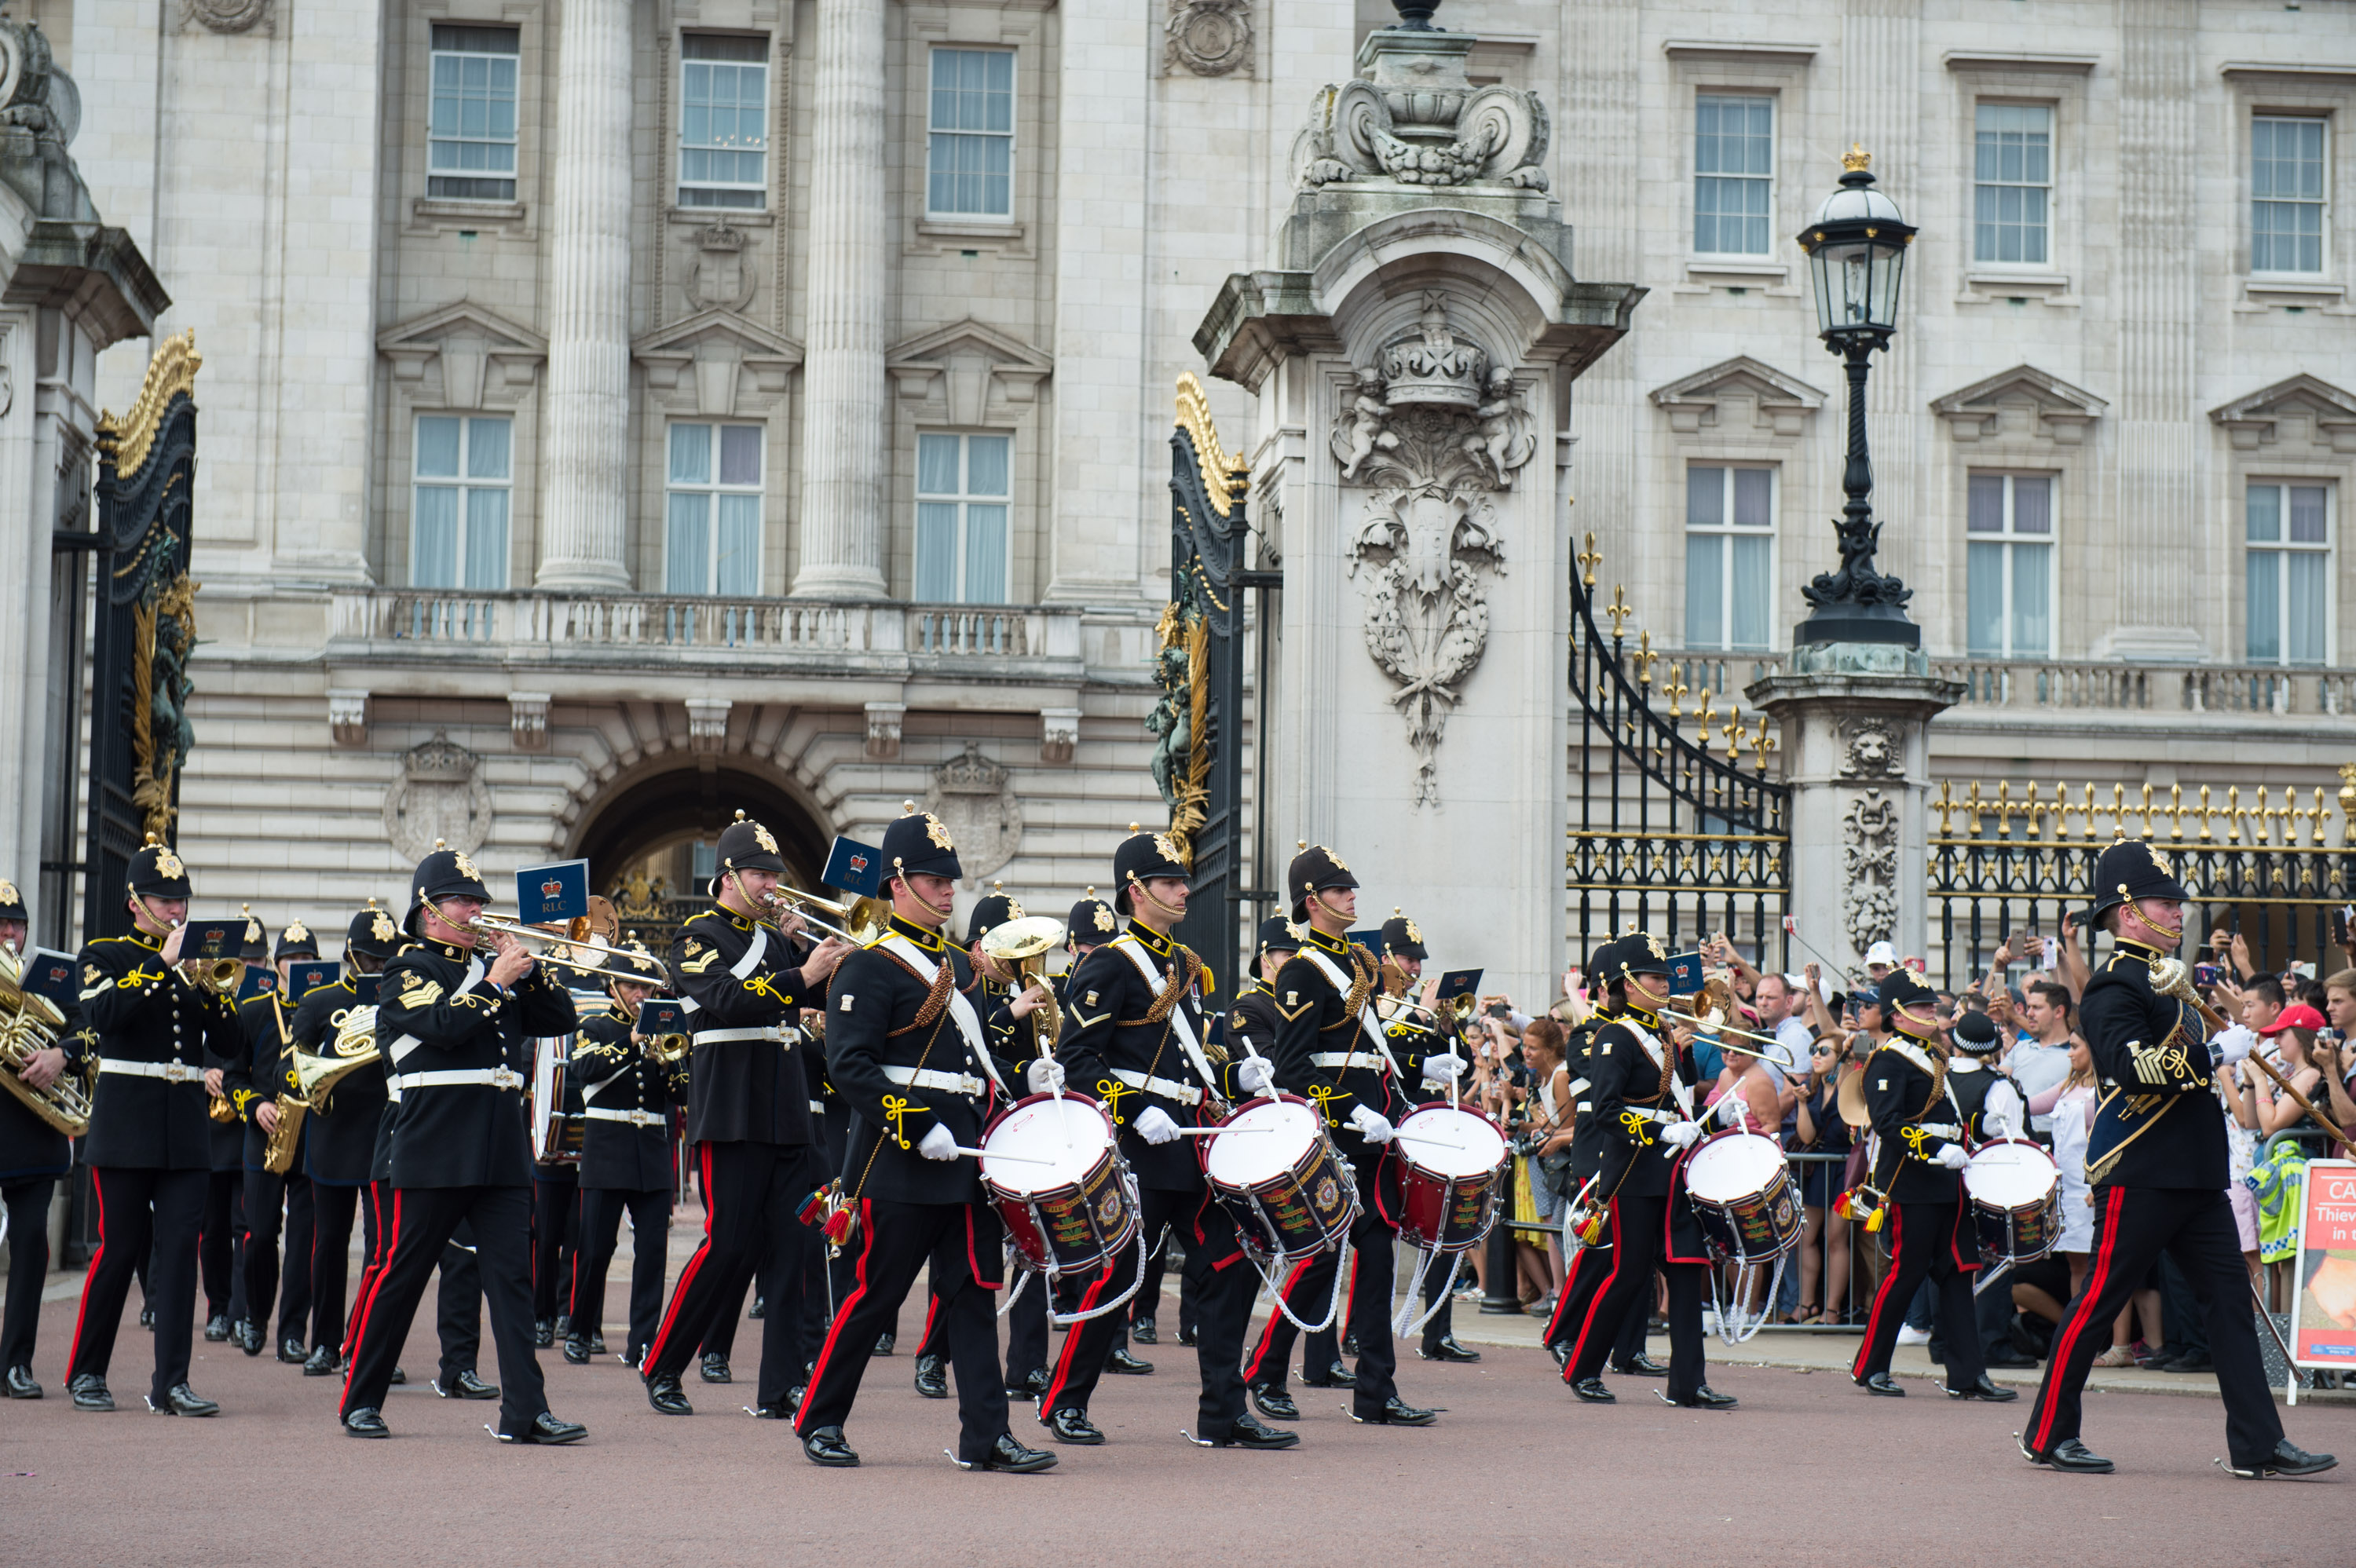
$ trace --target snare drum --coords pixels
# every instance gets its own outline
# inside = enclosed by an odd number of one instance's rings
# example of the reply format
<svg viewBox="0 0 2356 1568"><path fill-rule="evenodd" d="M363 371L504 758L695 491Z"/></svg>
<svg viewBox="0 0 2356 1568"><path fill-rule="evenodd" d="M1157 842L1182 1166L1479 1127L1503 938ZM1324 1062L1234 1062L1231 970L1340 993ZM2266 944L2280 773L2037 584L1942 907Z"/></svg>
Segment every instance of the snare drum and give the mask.
<svg viewBox="0 0 2356 1568"><path fill-rule="evenodd" d="M1214 1194L1235 1219L1241 1244L1258 1259L1294 1260L1331 1249L1345 1236L1362 1210L1355 1175L1325 1134L1321 1117L1310 1102L1290 1094L1280 1094L1247 1102L1224 1120L1205 1156L1205 1174Z"/></svg>
<svg viewBox="0 0 2356 1568"><path fill-rule="evenodd" d="M1023 1099L994 1118L981 1138L980 1175L986 1194L1003 1221L1009 1239L1026 1266L1052 1276L1096 1272L1134 1243L1142 1219L1130 1176L1116 1147L1113 1125L1099 1106L1082 1096L1039 1094Z"/></svg>
<svg viewBox="0 0 2356 1568"><path fill-rule="evenodd" d="M1685 1163L1684 1179L1696 1216L1713 1252L1726 1259L1749 1265L1769 1262L1795 1247L1802 1236L1801 1204L1779 1141L1759 1134L1729 1129L1697 1143Z"/></svg>
<svg viewBox="0 0 2356 1568"><path fill-rule="evenodd" d="M1983 1145L1972 1157L1962 1176L1973 1213L1980 1256L1985 1269L2030 1263L2046 1257L2054 1248L2062 1235L2058 1168L2051 1155L2031 1141L2007 1138Z"/></svg>
<svg viewBox="0 0 2356 1568"><path fill-rule="evenodd" d="M1496 1221L1499 1179L1508 1154L1505 1137L1491 1118L1477 1110L1435 1102L1417 1108L1398 1123L1395 1136L1403 1170L1399 1235L1409 1245L1440 1253L1461 1253L1482 1243Z"/></svg>

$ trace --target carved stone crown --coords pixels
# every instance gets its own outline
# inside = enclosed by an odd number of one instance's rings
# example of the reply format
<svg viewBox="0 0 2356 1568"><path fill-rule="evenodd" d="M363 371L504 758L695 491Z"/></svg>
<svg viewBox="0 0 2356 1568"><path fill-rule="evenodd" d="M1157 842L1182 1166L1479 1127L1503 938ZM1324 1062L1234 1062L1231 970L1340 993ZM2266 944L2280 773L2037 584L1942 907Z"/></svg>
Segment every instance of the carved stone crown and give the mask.
<svg viewBox="0 0 2356 1568"><path fill-rule="evenodd" d="M446 731L437 731L434 739L412 749L407 753L405 770L407 778L413 783L464 783L472 777L477 760L473 753L447 738Z"/></svg>
<svg viewBox="0 0 2356 1568"><path fill-rule="evenodd" d="M1479 346L1457 339L1448 324L1444 295L1435 291L1425 293L1419 335L1393 342L1380 356L1381 373L1387 385L1387 400L1392 409L1422 405L1472 410L1479 406L1487 369L1487 355Z"/></svg>
<svg viewBox="0 0 2356 1568"><path fill-rule="evenodd" d="M745 243L745 234L723 219L705 226L698 231L697 241L700 251L708 253L733 253L742 251Z"/></svg>
<svg viewBox="0 0 2356 1568"><path fill-rule="evenodd" d="M969 794L995 795L1002 790L1010 775L1008 771L981 754L977 745L969 742L966 752L940 766L935 776L944 794Z"/></svg>

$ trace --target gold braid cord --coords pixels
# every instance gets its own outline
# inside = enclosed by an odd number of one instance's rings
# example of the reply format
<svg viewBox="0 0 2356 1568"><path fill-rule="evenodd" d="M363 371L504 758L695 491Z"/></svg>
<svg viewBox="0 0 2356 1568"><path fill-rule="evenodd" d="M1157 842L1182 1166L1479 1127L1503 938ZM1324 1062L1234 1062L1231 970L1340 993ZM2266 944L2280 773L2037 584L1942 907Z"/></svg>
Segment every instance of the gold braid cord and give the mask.
<svg viewBox="0 0 2356 1568"><path fill-rule="evenodd" d="M195 376L204 361L195 348L193 328L165 340L152 357L143 386L128 414L118 421L111 412L103 413L96 425L99 447L112 458L115 472L125 475L137 473L145 464L174 397L181 392L193 396Z"/></svg>

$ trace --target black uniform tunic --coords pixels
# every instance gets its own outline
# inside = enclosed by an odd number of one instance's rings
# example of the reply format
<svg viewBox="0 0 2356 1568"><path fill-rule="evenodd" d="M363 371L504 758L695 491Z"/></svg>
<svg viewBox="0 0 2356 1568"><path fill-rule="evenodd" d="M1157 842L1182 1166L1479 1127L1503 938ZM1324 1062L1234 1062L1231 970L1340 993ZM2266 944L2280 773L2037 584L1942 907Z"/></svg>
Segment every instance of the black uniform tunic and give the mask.
<svg viewBox="0 0 2356 1568"><path fill-rule="evenodd" d="M379 1038L403 1085L391 1133L391 1179L396 1188L498 1186L529 1187L533 1179L522 1089L531 1069L533 1038L571 1032L577 1018L571 995L538 965L503 997L488 984L487 961L454 945L416 940L403 946L387 965L380 994ZM413 1082L420 1074L502 1069L514 1077L513 1084L488 1083L434 1084Z"/></svg>
<svg viewBox="0 0 2356 1568"><path fill-rule="evenodd" d="M591 1115L585 1118L578 1181L583 1189L635 1191L668 1190L672 1181L669 1108L685 1101L690 1069L684 1061L665 1068L647 1057L644 1040L633 1032L633 1022L617 1008L583 1021L573 1048L571 1078L576 1080L587 1110L637 1114L648 1119L632 1122Z"/></svg>
<svg viewBox="0 0 2356 1568"><path fill-rule="evenodd" d="M208 1059L234 1060L241 1049L237 1016L231 1001L195 984L163 963L157 939L137 935L98 939L84 946L80 957L82 1021L96 1033L98 1051L104 1061L180 1064L187 1076L177 1081L111 1072L102 1076L81 1157L91 1166L104 1168L209 1170L211 1136L202 1078Z"/></svg>
<svg viewBox="0 0 2356 1568"><path fill-rule="evenodd" d="M327 1096L325 1107L315 1106L307 1116L305 1131L307 1170L315 1181L332 1186L358 1186L369 1181L378 1129L388 1104L385 1068L380 1055L385 1040L378 1038L379 1059L354 1069L337 1081ZM306 1052L332 1055L343 1017L359 1004L355 979L348 976L333 984L315 987L297 1004L290 1028L296 1044Z"/></svg>

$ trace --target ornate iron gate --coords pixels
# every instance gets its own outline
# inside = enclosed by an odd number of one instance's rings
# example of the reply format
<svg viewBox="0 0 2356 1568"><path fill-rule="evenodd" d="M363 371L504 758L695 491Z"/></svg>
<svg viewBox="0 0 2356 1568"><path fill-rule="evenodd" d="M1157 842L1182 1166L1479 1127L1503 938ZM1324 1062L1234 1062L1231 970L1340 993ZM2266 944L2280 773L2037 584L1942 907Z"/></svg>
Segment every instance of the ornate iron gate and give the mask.
<svg viewBox="0 0 2356 1568"><path fill-rule="evenodd" d="M1572 617L1569 677L1573 698L1575 799L1566 859L1575 964L1599 941L1635 924L1685 948L1722 931L1762 964L1788 968L1788 942L1781 921L1789 883L1789 789L1765 775L1775 741L1763 716L1748 730L1726 693L1741 656L1663 656L1645 632L1632 653L1624 643L1624 623L1633 613L1618 585L1608 605L1595 604L1597 552L1590 533L1571 580ZM1612 621L1608 634L1598 625L1599 613ZM1666 699L1665 716L1654 706L1656 696Z"/></svg>

